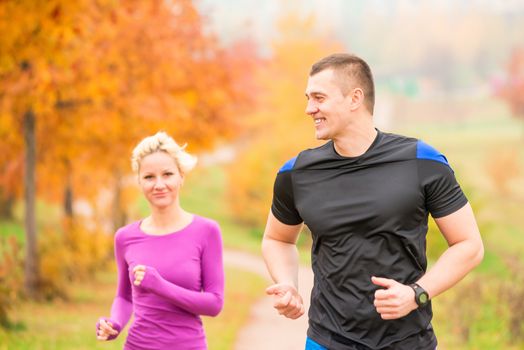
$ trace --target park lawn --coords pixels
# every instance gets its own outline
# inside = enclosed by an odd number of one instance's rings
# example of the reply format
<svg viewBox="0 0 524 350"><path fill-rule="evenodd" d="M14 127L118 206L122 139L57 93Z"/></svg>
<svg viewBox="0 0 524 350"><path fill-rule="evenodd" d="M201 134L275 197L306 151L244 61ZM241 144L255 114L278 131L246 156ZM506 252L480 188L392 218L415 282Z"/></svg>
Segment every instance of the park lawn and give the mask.
<svg viewBox="0 0 524 350"><path fill-rule="evenodd" d="M26 240L25 239L24 234L24 229L22 225L12 221L0 221L0 237L4 237L13 236L17 237L18 241L21 243Z"/></svg>
<svg viewBox="0 0 524 350"><path fill-rule="evenodd" d="M433 304L433 325L439 342L438 350L481 350L485 349L496 350L519 350L523 348L521 340L512 338L509 328L509 312L508 305L502 301L502 291L500 279L490 275L473 273L469 275L455 287L438 297Z"/></svg>
<svg viewBox="0 0 524 350"><path fill-rule="evenodd" d="M523 256L524 248L524 226L521 219L524 200L524 124L511 117L503 110L487 106L495 115L487 116L455 122L449 121L440 122L430 121L417 123L417 127L406 128L403 132L421 138L435 147L446 155L469 199L475 211L486 247L493 253L502 257L509 253L516 256ZM488 262L497 263L491 256Z"/></svg>
<svg viewBox="0 0 524 350"><path fill-rule="evenodd" d="M439 341L439 349L522 349L522 339L514 339L509 331L508 316L516 311L509 309L503 293L507 288L507 283L515 278L510 268L511 258L520 260L520 266L524 266L524 226L521 218L524 205L524 149L524 125L495 104L485 104L482 108L490 114L480 113L474 117L458 121L447 120L435 121L429 120L413 123L397 132L423 139L445 154L475 211L485 248L484 260L476 269L455 287L435 299L433 324ZM431 222L428 240L428 253L432 263L446 247L446 243Z"/></svg>
<svg viewBox="0 0 524 350"><path fill-rule="evenodd" d="M114 293L116 277L114 273L108 272L99 275L95 281L75 284L70 290L70 300L45 303L27 302L14 306L11 315L11 320L14 324L13 329L8 331L0 329L0 350L14 349L21 350L43 350L54 349L58 350L107 349L122 349L127 330L116 341L106 342L98 342L95 337L95 324L99 316L108 314ZM226 282L225 305L223 310L219 316L215 318L203 317L210 350L227 350L232 349L238 331L247 321L251 305L262 296L266 281L257 275L232 268L226 268Z"/></svg>

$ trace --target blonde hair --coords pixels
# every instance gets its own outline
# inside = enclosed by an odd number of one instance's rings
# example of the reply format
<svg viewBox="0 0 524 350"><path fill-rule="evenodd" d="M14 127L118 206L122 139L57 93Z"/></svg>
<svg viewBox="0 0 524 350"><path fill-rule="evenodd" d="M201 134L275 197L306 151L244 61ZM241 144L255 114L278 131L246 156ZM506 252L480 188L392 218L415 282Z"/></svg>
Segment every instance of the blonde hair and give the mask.
<svg viewBox="0 0 524 350"><path fill-rule="evenodd" d="M132 153L131 162L132 168L134 172L138 173L141 160L148 155L157 152L165 152L173 158L179 170L182 174L186 174L193 169L197 162L197 158L195 156L191 155L184 150L187 145L179 146L173 138L172 138L164 132L159 132L152 136L149 136L140 141L134 149Z"/></svg>

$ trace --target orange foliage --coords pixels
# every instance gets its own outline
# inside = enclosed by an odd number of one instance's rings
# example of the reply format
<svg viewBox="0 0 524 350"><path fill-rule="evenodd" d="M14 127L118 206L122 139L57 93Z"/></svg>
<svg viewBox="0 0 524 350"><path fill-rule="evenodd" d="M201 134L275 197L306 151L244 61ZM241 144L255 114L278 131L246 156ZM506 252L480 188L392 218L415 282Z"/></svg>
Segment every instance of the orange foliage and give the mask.
<svg viewBox="0 0 524 350"><path fill-rule="evenodd" d="M192 152L213 146L216 140L233 137L239 129L237 113L250 104L248 72L257 61L247 41L227 50L220 47L214 37L206 32L199 14L190 0L161 1L99 0L81 0L77 1L53 0L42 2L26 1L0 1L0 48L0 148L9 152L0 152L0 186L20 195L23 152L21 126L22 114L31 107L37 116L37 177L39 194L53 201L61 200L66 183L72 182L74 195L94 199L102 187L108 187L114 174L126 174L129 169L129 157L132 147L139 139L160 129L165 130L182 142L188 142Z"/></svg>
<svg viewBox="0 0 524 350"><path fill-rule="evenodd" d="M2 173L0 183L8 194L20 195L23 152L22 154L22 116L30 108L41 118L45 118L52 109L52 103L55 86L66 79L66 74L56 74L74 58L66 48L73 46L71 25L77 19L71 14L81 12L82 3L55 0L42 3L31 1L5 1L0 3L0 32L4 33L0 38L0 93L1 99L0 112L0 145L3 151L0 166Z"/></svg>
<svg viewBox="0 0 524 350"><path fill-rule="evenodd" d="M92 221L84 222L64 219L61 228L53 227L46 227L42 232L43 239L39 241L40 272L39 286L41 296L47 299L51 299L55 297L68 298L68 287L71 281L87 280L97 272L106 268L112 253L113 238L105 233L97 223Z"/></svg>
<svg viewBox="0 0 524 350"><path fill-rule="evenodd" d="M261 226L265 223L272 199L272 186L279 168L289 159L297 155L302 149L319 145L314 138L314 124L305 113L306 102L304 94L311 65L320 58L334 52L342 51L341 46L326 37L313 34L314 19L303 20L289 15L280 21L281 37L274 45L273 50L274 55L265 65L260 67L257 73L257 78L262 89L256 110L246 118L249 130L237 160L230 167L228 188L230 205L238 220L245 223Z"/></svg>
<svg viewBox="0 0 524 350"><path fill-rule="evenodd" d="M0 205L21 194L23 168L27 163L29 175L36 166L37 196L53 202L63 201L66 215L71 216L71 196L91 200L91 207L97 207L99 194L113 190L113 214L106 212L106 218L113 216L114 225L123 224L126 191L123 184L130 169L129 160L132 147L142 138L163 128L180 141L189 143L191 152L211 146L218 140L234 136L238 129L237 112L249 104L246 78L239 79L252 68L254 51L240 50L236 53L220 48L214 37L206 31L198 13L191 0L79 0L75 1L59 0L38 1L28 0L0 0L0 133ZM74 255L75 271L92 266L88 241L98 241L97 232L86 232L75 223L60 230L52 228L43 233L49 237L39 246L43 257L40 261L44 277L39 288L50 295L59 294L62 279L45 280L46 273L59 275L67 280L73 261L71 253L87 258L80 262ZM36 247L32 205L26 205L26 247ZM36 157L25 157L24 150L23 134L32 141L36 139ZM26 257L28 276L37 274L36 252L29 251ZM36 133L23 133L25 116L36 116ZM28 204L34 197L32 177L26 176ZM75 245L68 235L83 237L81 244Z"/></svg>
<svg viewBox="0 0 524 350"><path fill-rule="evenodd" d="M10 324L8 317L8 312L18 300L21 297L23 288L23 272L21 267L23 263L22 250L16 236L13 235L9 237L0 237L0 327L8 327Z"/></svg>

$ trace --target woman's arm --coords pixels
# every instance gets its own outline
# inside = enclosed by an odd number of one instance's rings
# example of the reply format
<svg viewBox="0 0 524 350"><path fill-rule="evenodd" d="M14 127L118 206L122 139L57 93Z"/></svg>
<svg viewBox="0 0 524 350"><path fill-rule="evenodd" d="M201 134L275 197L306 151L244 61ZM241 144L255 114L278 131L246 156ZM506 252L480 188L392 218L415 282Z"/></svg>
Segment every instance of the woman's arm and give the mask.
<svg viewBox="0 0 524 350"><path fill-rule="evenodd" d="M201 270L202 276L202 291L196 291L184 288L170 282L163 278L154 267L138 265L133 268L135 279L134 284L166 299L178 307L195 314L210 316L216 316L221 310L223 306L224 284L224 274L222 254L222 242L219 227L215 229L211 229L207 237L202 254Z"/></svg>
<svg viewBox="0 0 524 350"><path fill-rule="evenodd" d="M122 233L117 233L115 236L115 259L117 266L117 271L118 275L117 280L117 291L111 309L111 317L109 318L102 317L97 324L97 336L99 340L111 340L117 337L121 330L125 327L131 316L133 308L132 303L131 285L128 274L128 266L124 257L124 250Z"/></svg>

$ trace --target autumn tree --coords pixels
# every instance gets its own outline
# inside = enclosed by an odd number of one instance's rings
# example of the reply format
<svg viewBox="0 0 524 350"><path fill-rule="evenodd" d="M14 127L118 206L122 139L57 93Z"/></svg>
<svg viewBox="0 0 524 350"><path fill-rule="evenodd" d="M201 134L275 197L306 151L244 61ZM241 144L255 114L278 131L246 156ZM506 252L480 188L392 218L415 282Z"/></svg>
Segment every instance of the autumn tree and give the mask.
<svg viewBox="0 0 524 350"><path fill-rule="evenodd" d="M190 0L154 1L143 2L120 0L74 1L52 0L45 2L11 0L0 2L0 30L5 34L0 37L0 128L0 145L10 151L0 155L0 170L6 170L0 177L0 200L17 196L22 190L8 185L17 183L20 171L24 172L25 191L26 253L26 276L29 293L34 295L38 278L36 246L35 199L37 194L48 201L62 203L65 216L73 217L73 202L76 197L89 198L94 204L101 191L114 188L114 225L122 225L125 200L120 197L128 171L131 148L139 139L160 129L166 130L181 142L189 142L191 151L212 147L217 140L235 136L239 110L248 106L250 98L243 72L249 71L253 55L253 51L239 50L239 54L220 47L214 37L206 31L199 14Z"/></svg>
<svg viewBox="0 0 524 350"><path fill-rule="evenodd" d="M82 149L89 148L92 152L85 156L85 161L92 165L86 169L92 169L112 182L114 196L112 206L114 227L121 226L124 221L125 201L120 194L124 191L123 175L128 173L131 148L140 139L161 129L171 133L179 142L188 143L192 152L212 147L218 140L232 138L238 130L238 112L249 104L248 82L245 74L255 62L252 51L241 50L250 43L241 43L229 49L221 48L215 38L206 32L200 16L190 0L137 2L124 0L117 8L110 6L101 7L90 38L92 47L89 51L96 55L81 62L87 73L83 81L88 81L90 86L85 88L93 92L95 103L83 120L89 133L80 135ZM90 180L84 176L84 183Z"/></svg>
<svg viewBox="0 0 524 350"><path fill-rule="evenodd" d="M497 83L496 90L497 95L507 102L514 116L521 119L524 119L524 48L517 48L512 53L506 68L506 76L504 80Z"/></svg>
<svg viewBox="0 0 524 350"><path fill-rule="evenodd" d="M26 246L25 273L27 292L35 296L38 280L35 209L37 148L37 135L41 122L53 109L55 86L62 79L54 74L70 64L70 52L75 46L75 36L72 24L76 21L75 15L82 12L82 3L55 0L46 2L24 1L5 1L0 4L0 30L3 34L0 40L0 78L2 102L2 124L15 129L8 131L23 135L22 142L24 153L23 157ZM6 169L12 167L9 163L14 163L16 167L20 167L20 153L13 153L5 164ZM11 145L17 144L11 140L1 141Z"/></svg>
<svg viewBox="0 0 524 350"><path fill-rule="evenodd" d="M20 198L22 194L22 184L19 180L23 167L22 143L23 141L19 133L12 132L19 129L17 124L15 124L13 119L4 114L0 116L0 149L3 150L0 154L0 220L4 219L13 220L13 209L16 198ZM0 113L5 113L5 108L0 108ZM0 106L5 100L0 97Z"/></svg>

